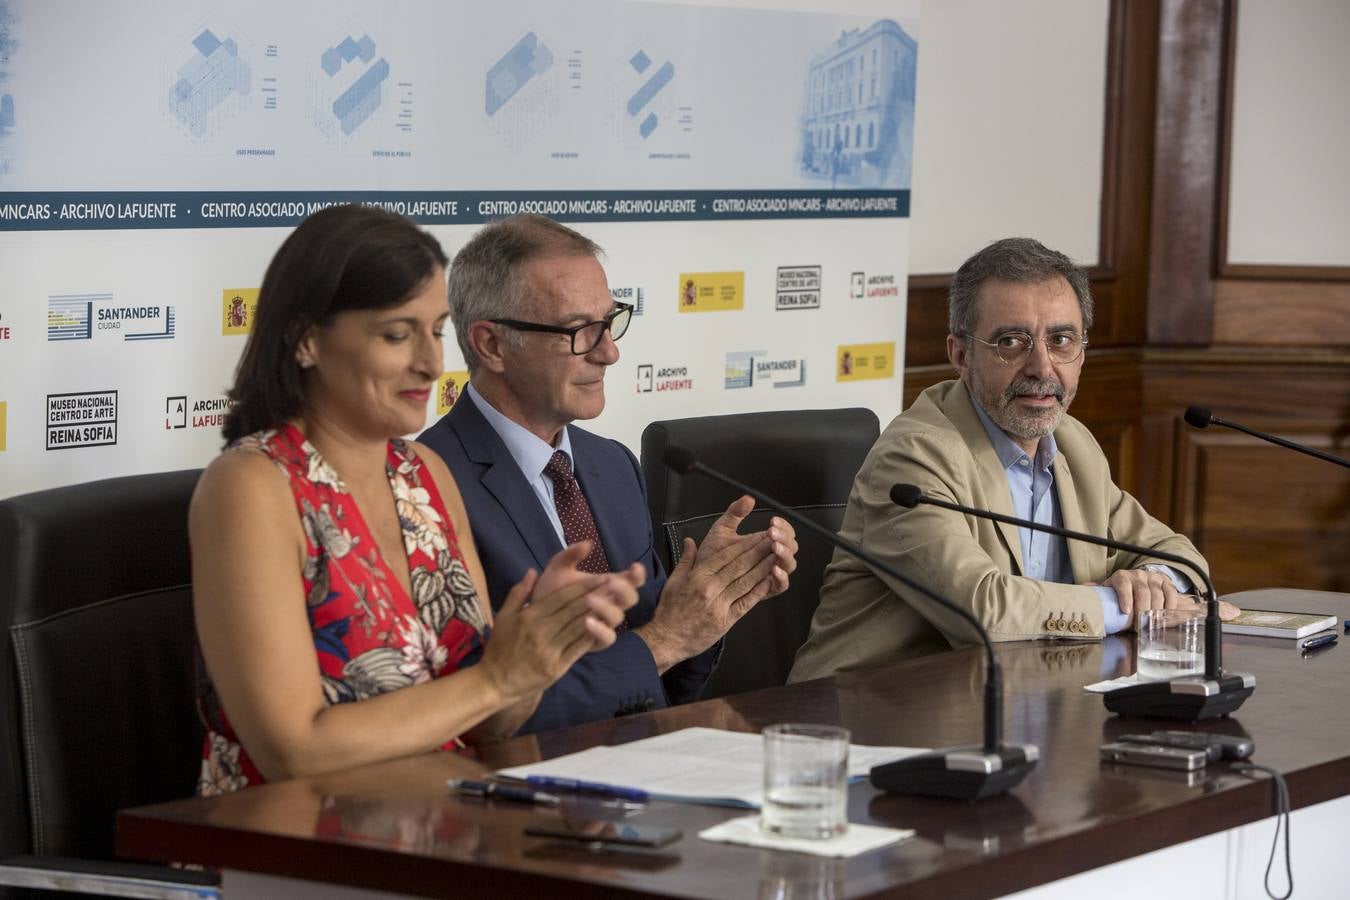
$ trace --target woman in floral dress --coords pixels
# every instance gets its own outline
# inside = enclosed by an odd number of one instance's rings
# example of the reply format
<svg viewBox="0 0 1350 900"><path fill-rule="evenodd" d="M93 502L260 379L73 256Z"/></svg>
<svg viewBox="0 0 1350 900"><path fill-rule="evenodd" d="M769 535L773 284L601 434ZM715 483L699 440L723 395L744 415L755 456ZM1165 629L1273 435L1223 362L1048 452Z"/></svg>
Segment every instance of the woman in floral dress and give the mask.
<svg viewBox="0 0 1350 900"><path fill-rule="evenodd" d="M199 696L206 732L199 793L215 794L270 780L333 771L387 759L507 737L532 713L542 691L583 654L609 645L643 578L641 570L599 576L576 571L590 545L573 545L515 586L494 622L463 504L447 467L432 451L399 436L420 431L442 370L442 333L448 313L444 254L436 240L400 216L351 205L315 213L284 242L264 276L252 332L239 364L224 432L228 446L202 475L190 511L196 621L204 668Z"/></svg>

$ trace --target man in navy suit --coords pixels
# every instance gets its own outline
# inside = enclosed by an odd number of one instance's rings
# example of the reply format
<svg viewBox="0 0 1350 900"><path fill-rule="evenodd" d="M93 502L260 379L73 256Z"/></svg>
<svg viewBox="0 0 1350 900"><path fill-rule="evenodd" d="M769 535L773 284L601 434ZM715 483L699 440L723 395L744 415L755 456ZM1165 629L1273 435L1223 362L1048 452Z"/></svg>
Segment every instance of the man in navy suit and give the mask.
<svg viewBox="0 0 1350 900"><path fill-rule="evenodd" d="M556 456L560 450L584 496L609 570L622 571L638 562L647 578L614 646L582 657L545 695L521 732L532 732L694 700L711 671L724 633L760 600L784 591L795 565L796 540L791 525L775 517L766 531L741 536L735 529L754 507L751 497L738 498L716 522L700 546L687 539L680 560L668 577L655 553L644 482L636 459L623 445L576 427L572 422L597 417L604 409L604 373L620 357L615 342L626 330L633 310L612 300L598 256L600 248L581 234L541 216L519 216L484 227L455 257L448 280L451 314L471 381L449 413L418 438L445 458L462 493L494 609L529 567L539 570L564 546L566 526L575 529L577 515L565 502L555 507Z"/></svg>

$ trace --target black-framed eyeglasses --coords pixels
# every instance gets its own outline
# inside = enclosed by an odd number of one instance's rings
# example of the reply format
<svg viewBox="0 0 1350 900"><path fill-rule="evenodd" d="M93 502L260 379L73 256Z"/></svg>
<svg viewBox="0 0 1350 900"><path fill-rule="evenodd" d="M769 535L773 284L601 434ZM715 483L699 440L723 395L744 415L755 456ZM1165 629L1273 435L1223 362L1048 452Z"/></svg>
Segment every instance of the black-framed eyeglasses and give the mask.
<svg viewBox="0 0 1350 900"><path fill-rule="evenodd" d="M568 335L571 342L570 347L572 355L585 355L591 352L601 341L605 332L609 331L612 340L617 341L625 334L631 322L633 305L615 301L615 310L604 318L569 327L528 322L501 318L488 320L493 323L518 330Z"/></svg>
<svg viewBox="0 0 1350 900"><path fill-rule="evenodd" d="M963 336L993 349L1000 360L1007 364L1022 364L1028 359L1038 341L1043 343L1052 362L1059 364L1069 364L1079 359L1088 344L1088 339L1073 331L1055 332L1038 339L1025 332L1010 331L999 335L995 341L986 341L966 332Z"/></svg>

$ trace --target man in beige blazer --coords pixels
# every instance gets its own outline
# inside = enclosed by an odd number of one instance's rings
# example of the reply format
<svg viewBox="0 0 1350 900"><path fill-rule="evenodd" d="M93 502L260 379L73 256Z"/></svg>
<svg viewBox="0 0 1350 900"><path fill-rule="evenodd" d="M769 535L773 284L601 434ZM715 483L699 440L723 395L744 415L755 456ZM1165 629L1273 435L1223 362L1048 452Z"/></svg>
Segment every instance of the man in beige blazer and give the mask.
<svg viewBox="0 0 1350 900"><path fill-rule="evenodd" d="M840 534L873 552L911 578L972 612L996 641L1051 637L1092 638L1131 627L1141 610L1194 604L1183 592L1196 581L1194 573L1165 567L1158 561L931 507L901 508L888 498L894 483L913 483L932 496L1179 554L1200 570L1206 564L1191 542L1156 519L1112 481L1107 460L1086 427L1065 414L1077 390L1093 309L1086 273L1065 256L1026 238L995 242L965 262L953 280L949 298L948 355L960 378L930 387L881 434L854 481ZM789 682L870 667L978 642L967 622L838 551L826 572L809 638L798 653Z"/></svg>

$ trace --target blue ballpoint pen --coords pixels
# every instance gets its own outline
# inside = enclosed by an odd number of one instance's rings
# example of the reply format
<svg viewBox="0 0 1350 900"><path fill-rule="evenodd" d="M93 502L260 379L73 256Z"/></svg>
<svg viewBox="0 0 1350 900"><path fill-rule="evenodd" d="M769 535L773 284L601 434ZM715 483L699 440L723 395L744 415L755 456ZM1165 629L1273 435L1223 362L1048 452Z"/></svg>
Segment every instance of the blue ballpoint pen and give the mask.
<svg viewBox="0 0 1350 900"><path fill-rule="evenodd" d="M1333 632L1323 634L1307 639L1300 648L1304 653L1333 644L1338 640L1338 635Z"/></svg>
<svg viewBox="0 0 1350 900"><path fill-rule="evenodd" d="M649 793L640 789L574 779L537 775L526 776L526 782L534 786L578 793L592 794L640 803L649 803Z"/></svg>
<svg viewBox="0 0 1350 900"><path fill-rule="evenodd" d="M501 799L540 805L558 806L562 799L557 795L535 790L531 787L505 784L497 782L487 782L462 779L449 779L447 783L450 788L461 795L489 799Z"/></svg>

